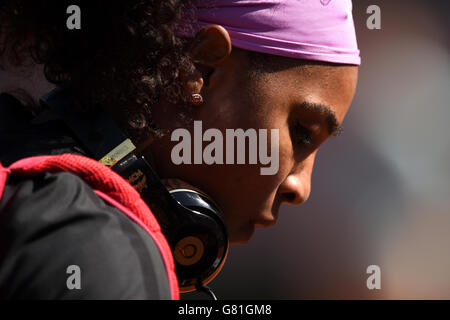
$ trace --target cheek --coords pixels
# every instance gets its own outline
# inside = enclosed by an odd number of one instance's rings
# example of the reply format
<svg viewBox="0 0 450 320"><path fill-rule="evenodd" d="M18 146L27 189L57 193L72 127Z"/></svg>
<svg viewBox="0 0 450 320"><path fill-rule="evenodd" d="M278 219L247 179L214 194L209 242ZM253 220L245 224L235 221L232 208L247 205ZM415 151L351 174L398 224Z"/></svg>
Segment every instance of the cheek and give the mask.
<svg viewBox="0 0 450 320"><path fill-rule="evenodd" d="M238 166L226 165L214 168L209 168L208 176L215 177L204 181L205 186L223 209L228 219L246 220L256 216L261 211L271 206L271 201L279 183L277 175L269 176L264 176L260 175L260 167L244 165Z"/></svg>
<svg viewBox="0 0 450 320"><path fill-rule="evenodd" d="M221 179L221 187L226 191L218 195L224 202L230 218L238 221L244 219L251 219L264 213L266 214L272 210L274 205L276 206L278 188L290 171L293 165L293 151L289 131L286 127L279 127L278 164L278 171L273 175L261 175L260 167L266 167L266 165L242 166L225 166L217 169L223 171L223 179Z"/></svg>
<svg viewBox="0 0 450 320"><path fill-rule="evenodd" d="M257 165L226 164L220 165L174 165L170 160L170 149L177 143L169 143L164 161L160 161L165 177L176 177L186 181L202 190L214 199L224 211L228 225L233 229L239 228L263 212L267 212L272 209L278 188L292 164L292 146L287 123L286 111L282 109L282 103L276 100L279 94L271 94L261 89L262 95L252 95L250 90L242 90L229 93L216 95L195 111L194 120L202 120L203 133L210 128L219 129L225 138L226 129L254 129L258 132L262 129L279 129L278 160L278 172L273 175L261 175L260 168L266 166L259 163L259 156ZM226 156L225 139L224 141L224 159ZM246 143L246 153L249 147ZM210 142L205 142L204 147Z"/></svg>

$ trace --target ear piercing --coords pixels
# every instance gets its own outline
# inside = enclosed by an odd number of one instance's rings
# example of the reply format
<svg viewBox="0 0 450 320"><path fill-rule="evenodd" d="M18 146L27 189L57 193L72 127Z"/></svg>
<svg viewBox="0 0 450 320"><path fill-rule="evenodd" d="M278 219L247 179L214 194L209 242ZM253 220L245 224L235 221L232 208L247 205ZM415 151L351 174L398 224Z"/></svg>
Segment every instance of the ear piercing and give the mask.
<svg viewBox="0 0 450 320"><path fill-rule="evenodd" d="M203 103L203 98L201 94L195 93L191 95L191 100L193 104L198 105L199 105Z"/></svg>
<svg viewBox="0 0 450 320"><path fill-rule="evenodd" d="M147 124L147 122L144 114L142 113L136 113L138 114L134 114L130 120L129 119L128 123L132 128L136 129L140 129L144 128Z"/></svg>

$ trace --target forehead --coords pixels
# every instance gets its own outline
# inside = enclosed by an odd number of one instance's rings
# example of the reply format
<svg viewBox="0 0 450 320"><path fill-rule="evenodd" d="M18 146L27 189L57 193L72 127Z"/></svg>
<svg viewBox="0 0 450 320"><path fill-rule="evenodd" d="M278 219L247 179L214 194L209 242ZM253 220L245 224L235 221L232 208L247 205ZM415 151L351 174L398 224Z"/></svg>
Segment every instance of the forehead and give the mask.
<svg viewBox="0 0 450 320"><path fill-rule="evenodd" d="M315 103L320 103L329 106L335 113L338 121L342 122L354 96L356 88L358 71L358 67L351 65L337 65L325 63L316 63L309 65L295 65L266 75L266 85L271 86L278 92L277 97L286 101L283 102L298 104L305 101Z"/></svg>

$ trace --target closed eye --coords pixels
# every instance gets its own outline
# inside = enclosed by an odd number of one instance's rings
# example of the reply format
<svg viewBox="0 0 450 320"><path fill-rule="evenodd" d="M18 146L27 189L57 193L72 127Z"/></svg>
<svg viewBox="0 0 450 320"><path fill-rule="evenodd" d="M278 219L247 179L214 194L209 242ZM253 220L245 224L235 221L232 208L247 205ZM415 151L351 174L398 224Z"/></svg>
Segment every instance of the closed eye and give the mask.
<svg viewBox="0 0 450 320"><path fill-rule="evenodd" d="M312 141L312 135L311 131L307 129L299 123L295 123L297 124L294 124L292 129L291 132L291 136L296 144L300 144L304 146L311 146L313 142Z"/></svg>

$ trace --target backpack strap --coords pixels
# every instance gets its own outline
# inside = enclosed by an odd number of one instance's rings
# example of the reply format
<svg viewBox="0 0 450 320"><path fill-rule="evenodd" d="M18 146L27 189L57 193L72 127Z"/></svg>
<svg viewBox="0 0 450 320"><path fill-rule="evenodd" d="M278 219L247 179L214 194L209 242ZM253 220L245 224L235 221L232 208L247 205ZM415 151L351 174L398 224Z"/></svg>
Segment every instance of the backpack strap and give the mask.
<svg viewBox="0 0 450 320"><path fill-rule="evenodd" d="M2 166L1 161L0 163L0 200L1 200L6 182L8 176L10 172L10 170L9 169Z"/></svg>
<svg viewBox="0 0 450 320"><path fill-rule="evenodd" d="M162 232L159 224L149 208L142 199L137 191L125 180L119 175L106 166L90 158L78 155L70 154L61 154L63 155L45 156L40 156L25 158L18 161L5 168L0 164L0 201L8 175L16 175L28 177L34 176L43 172L48 172L55 173L64 171L73 173L78 176L93 189L96 194L105 201L114 206L124 213L131 219L140 225L152 238L160 251L167 273L172 299L179 299L179 290L177 278L175 272L175 266L172 253L168 243Z"/></svg>

